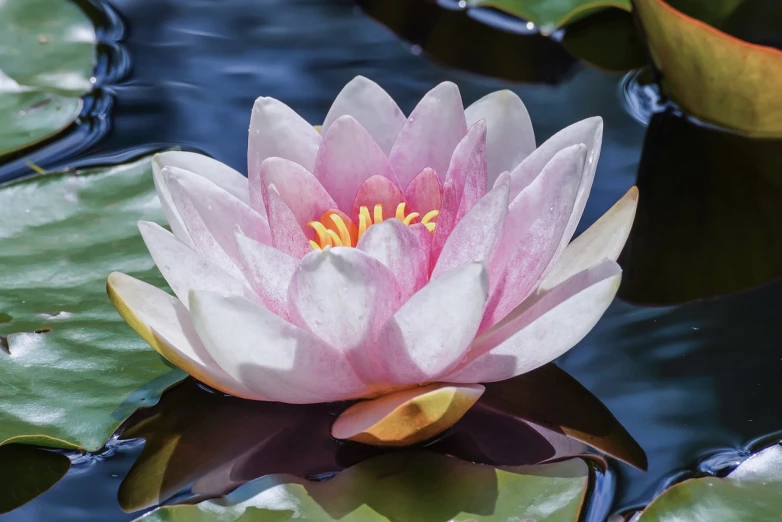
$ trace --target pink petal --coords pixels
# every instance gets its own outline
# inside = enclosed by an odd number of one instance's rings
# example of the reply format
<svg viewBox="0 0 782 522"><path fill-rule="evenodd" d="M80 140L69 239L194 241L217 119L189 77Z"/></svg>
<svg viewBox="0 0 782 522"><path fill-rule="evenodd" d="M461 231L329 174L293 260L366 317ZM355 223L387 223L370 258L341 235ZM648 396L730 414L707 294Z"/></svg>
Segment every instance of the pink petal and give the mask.
<svg viewBox="0 0 782 522"><path fill-rule="evenodd" d="M410 115L400 133L389 155L390 159L402 188L406 188L413 178L425 168L430 166L437 172L446 172L454 150L459 142L467 134L467 129L461 97L457 86L450 82L443 82L428 92L421 100Z"/></svg>
<svg viewBox="0 0 782 522"><path fill-rule="evenodd" d="M324 137L315 162L314 174L334 199L340 209L346 212L350 211L358 190L362 183L373 176L383 176L396 183L396 176L386 156L370 135L353 116L342 116L332 123Z"/></svg>
<svg viewBox="0 0 782 522"><path fill-rule="evenodd" d="M439 210L441 206L442 190L442 185L436 172L432 168L427 168L422 171L410 182L405 191L404 196L409 205L409 210L418 212L423 216L427 213L433 210Z"/></svg>
<svg viewBox="0 0 782 522"><path fill-rule="evenodd" d="M468 127L480 120L485 120L488 128L487 141L488 181L492 185L502 171L511 171L520 164L522 160L535 150L536 146L533 129L528 112L520 98L510 90L502 90L488 94L468 107L465 112Z"/></svg>
<svg viewBox="0 0 782 522"><path fill-rule="evenodd" d="M562 239L561 250L565 247L570 240L577 227L586 204L595 174L602 144L603 124L602 117L593 117L578 122L562 130L553 136L527 157L511 174L511 186L510 197L513 198L538 175L544 167L556 153L567 147L578 144L584 144L587 148L587 154L576 203Z"/></svg>
<svg viewBox="0 0 782 522"><path fill-rule="evenodd" d="M390 219L395 217L397 206L405 201L404 195L395 183L386 177L376 175L364 181L358 189L352 208L350 215L353 221L357 223L361 206L366 206L373 217L374 215L373 210L376 204L382 205L383 215L383 219Z"/></svg>
<svg viewBox="0 0 782 522"><path fill-rule="evenodd" d="M312 251L309 241L295 215L282 198L275 185L269 185L267 192L268 196L267 207L272 244L276 248L295 258L300 258Z"/></svg>
<svg viewBox="0 0 782 522"><path fill-rule="evenodd" d="M156 265L171 288L184 305L188 307L188 292L193 289L222 291L241 295L248 291L244 283L230 275L218 266L177 240L172 234L155 223L139 221L138 226L144 241Z"/></svg>
<svg viewBox="0 0 782 522"><path fill-rule="evenodd" d="M324 121L321 132L324 135L333 122L340 117L347 115L354 117L369 133L384 153L389 154L395 141L406 120L405 116L396 103L378 84L362 76L357 76L342 89L334 101Z"/></svg>
<svg viewBox="0 0 782 522"><path fill-rule="evenodd" d="M488 275L482 263L471 263L457 268L432 281L408 300L380 330L374 356L380 361L382 371L390 383L401 385L422 383L436 381L444 374L452 370L464 357L479 326L488 294Z"/></svg>
<svg viewBox="0 0 782 522"><path fill-rule="evenodd" d="M541 284L538 291L544 291L552 288L579 272L588 268L604 259L616 260L619 256L629 235L634 220L638 199L638 191L637 187L632 187L621 199L588 229L567 246L561 256L555 263L550 272Z"/></svg>
<svg viewBox="0 0 782 522"><path fill-rule="evenodd" d="M484 120L480 120L471 127L470 131L474 132L476 136L476 142L473 151L470 155L470 162L467 166L463 192L456 218L457 222L475 205L477 201L485 195L487 190L487 166L486 143L486 124ZM471 131L474 127L475 131Z"/></svg>
<svg viewBox="0 0 782 522"><path fill-rule="evenodd" d="M185 222L192 238L199 245L208 245L207 250L212 247L214 241L222 248L234 264L239 263L239 255L233 237L233 229L238 225L248 237L263 243L271 243L271 236L267 220L243 202L216 185L201 177L187 171L168 166L164 171L164 176L176 201L182 201L187 213L192 208L198 214L198 218L190 217ZM199 238L198 234L208 233L212 238ZM205 232L201 226L205 227Z"/></svg>
<svg viewBox="0 0 782 522"><path fill-rule="evenodd" d="M312 171L319 146L321 142L321 136L314 128L284 103L272 98L261 97L257 99L254 105L250 122L248 146L248 177L256 173L264 160L270 157L279 157L293 161L303 166L307 170Z"/></svg>
<svg viewBox="0 0 782 522"><path fill-rule="evenodd" d="M259 305L239 296L227 296L212 292L191 292L190 297L191 316L196 330L206 349L224 371L252 391L278 401L296 404L327 402L363 396L367 388L355 374L342 353L305 331L291 324Z"/></svg>
<svg viewBox="0 0 782 522"><path fill-rule="evenodd" d="M319 219L322 214L327 210L336 208L336 204L314 175L298 164L294 162L280 158L268 158L261 165L258 174L250 177L250 184L251 200L260 201L260 205L264 205L268 197L267 191L269 185L274 184L281 198L294 214L300 226L305 227L308 222Z"/></svg>
<svg viewBox="0 0 782 522"><path fill-rule="evenodd" d="M235 231L235 239L242 263L243 273L253 289L268 309L286 320L290 318L288 310L288 288L294 272L298 265L299 260L269 245L255 241L247 237L239 231Z"/></svg>
<svg viewBox="0 0 782 522"><path fill-rule="evenodd" d="M498 276L492 280L492 291L482 326L483 330L498 322L535 290L555 256L575 201L586 150L582 144L562 150L555 155L535 182L517 197L508 208L511 218L497 255L492 261L490 274ZM536 214L529 216L528 209L536 209Z"/></svg>
<svg viewBox="0 0 782 522"><path fill-rule="evenodd" d="M504 183L500 183L481 199L458 223L448 238L432 272L432 280L458 266L477 261L489 262L493 257L503 235L503 229L508 211L508 200L509 180L506 175Z"/></svg>
<svg viewBox="0 0 782 522"><path fill-rule="evenodd" d="M266 400L264 397L253 392L223 371L205 349L194 329L187 309L178 299L155 287L125 274L114 272L108 278L107 287L111 299L122 315L142 337L154 343L153 347L170 362L208 385L225 393L249 399Z"/></svg>
<svg viewBox="0 0 782 522"><path fill-rule="evenodd" d="M548 292L518 307L505 320L476 339L464 365L450 375L441 380L445 382L467 383L501 381L531 371L555 359L577 344L594 326L611 303L618 288L621 277L621 270L615 262L607 260L574 276Z"/></svg>
<svg viewBox="0 0 782 522"><path fill-rule="evenodd" d="M451 159L443 189L442 203L438 217L433 239L432 256L436 260L446 240L456 224L459 217L464 215L469 208L461 203L469 180L479 179L486 172L485 145L486 127L480 123L472 126L467 134L458 144ZM471 183L471 193L468 199L474 204L476 184Z"/></svg>
<svg viewBox="0 0 782 522"><path fill-rule="evenodd" d="M426 246L420 242L416 233L397 219L392 219L371 226L361 238L357 244L356 248L384 264L393 274L399 284L402 300L405 300L426 284L428 277L427 253L422 251Z"/></svg>
<svg viewBox="0 0 782 522"><path fill-rule="evenodd" d="M352 366L360 377L367 382L377 381L376 364L368 350L377 332L386 319L391 316L400 304L400 290L392 272L379 261L354 248L337 247L325 249L321 252L312 252L303 258L291 281L289 292L290 311L295 323L307 329L324 341L345 353Z"/></svg>

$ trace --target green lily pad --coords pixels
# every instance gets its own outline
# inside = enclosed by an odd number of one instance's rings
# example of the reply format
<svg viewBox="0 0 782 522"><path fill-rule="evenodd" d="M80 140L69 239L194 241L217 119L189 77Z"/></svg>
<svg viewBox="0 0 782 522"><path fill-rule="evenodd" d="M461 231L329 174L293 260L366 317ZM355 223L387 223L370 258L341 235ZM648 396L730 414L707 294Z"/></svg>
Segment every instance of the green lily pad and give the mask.
<svg viewBox="0 0 782 522"><path fill-rule="evenodd" d="M285 475L270 475L244 485L225 497L191 506L163 507L139 519L147 522L164 521L275 522L293 520L356 522L402 521L407 522L445 522L450 521L501 522L530 519L539 522L574 522L579 519L589 482L588 466L582 459L574 459L546 465L500 469L465 462L454 458L422 452L402 452L375 457L342 472L327 481L312 482Z"/></svg>
<svg viewBox="0 0 782 522"><path fill-rule="evenodd" d="M135 224L138 219L163 221L153 184L149 157L125 165L50 174L0 186L0 289L0 310L11 317L11 321L0 325L0 335L4 341L0 355L0 444L11 441L65 448L81 447L91 451L100 449L118 425L138 407L155 403L163 389L184 377L183 372L173 369L126 325L113 308L105 294L105 280L110 271L121 270L159 286L165 286L139 235Z"/></svg>
<svg viewBox="0 0 782 522"><path fill-rule="evenodd" d="M708 10L704 7L697 8L695 0L680 0L675 3L680 12L661 0L636 0L635 9L642 24L650 54L661 74L663 90L687 112L705 121L754 136L782 136L782 100L775 89L768 87L782 84L782 51L768 47L750 44L728 35L717 28L726 22L742 1L738 0L716 2L714 7L708 2L699 2L701 6L709 4ZM711 23L712 27L704 24L701 20Z"/></svg>
<svg viewBox="0 0 782 522"><path fill-rule="evenodd" d="M0 514L9 512L21 506L46 491L63 477L69 469L71 463L69 458L62 454L18 444L8 444L0 447L0 500Z"/></svg>
<svg viewBox="0 0 782 522"><path fill-rule="evenodd" d="M741 464L724 479L713 477L691 479L671 487L656 499L636 518L633 522L676 522L685 520L694 522L707 521L741 522L746 521L760 522L778 520L782 511L782 446L775 445L760 452Z"/></svg>
<svg viewBox="0 0 782 522"><path fill-rule="evenodd" d="M0 157L46 139L60 132L76 120L82 108L81 96L92 90L92 78L96 60L97 37L92 23L85 13L71 0L6 0L0 3Z"/></svg>
<svg viewBox="0 0 782 522"><path fill-rule="evenodd" d="M610 8L578 21L568 26L561 41L562 46L572 55L594 66L611 71L627 71L644 65L647 59L645 47L637 30L631 13L620 9Z"/></svg>
<svg viewBox="0 0 782 522"><path fill-rule="evenodd" d="M475 7L491 7L531 22L540 27L542 32L550 32L558 28L585 18L607 8L617 8L629 12L631 8L631 0L468 0L468 6Z"/></svg>

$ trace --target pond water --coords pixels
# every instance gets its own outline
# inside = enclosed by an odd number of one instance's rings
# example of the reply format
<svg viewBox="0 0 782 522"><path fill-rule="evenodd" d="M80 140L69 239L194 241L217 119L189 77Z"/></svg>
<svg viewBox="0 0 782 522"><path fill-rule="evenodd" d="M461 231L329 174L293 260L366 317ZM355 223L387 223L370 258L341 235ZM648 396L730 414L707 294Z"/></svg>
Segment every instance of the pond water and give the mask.
<svg viewBox="0 0 782 522"><path fill-rule="evenodd" d="M699 239L665 242L667 235L681 237L682 207L704 216L736 214L736 201L714 197L708 207L698 208L698 195L710 196L729 184L705 153L710 149L708 133L671 112L654 116L649 137L639 99L627 100L628 89L623 75L598 70L576 62L535 35L498 34L513 59L496 61L506 79L534 79L539 83L512 83L443 65L416 45L403 40L348 0L111 0L111 7L119 16L104 31L124 31L123 45L128 55L110 49L114 69L130 71L121 81L108 76L99 98L110 105L108 120L94 118L87 147L60 148L39 162L48 166L114 161L173 145L203 151L244 172L247 129L253 100L260 95L279 98L314 123L322 121L332 100L346 82L359 73L380 83L408 114L422 94L441 81L451 80L460 86L465 105L496 89L509 88L521 95L532 117L538 144L566 125L596 114L605 120L605 135L596 180L579 230L586 228L632 186L641 172L641 201L651 194L641 225L656 231L654 236L633 237L632 252L624 258L627 282L621 293L635 302L671 303L692 284L710 295L750 286L756 288L705 301L654 307L617 300L591 334L557 362L600 398L647 451L650 470L645 473L612 461L614 491L604 493L614 512L646 503L667 484L694 470L718 471L738 461L748 445L781 429L778 400L782 393L782 330L777 326L782 305L782 283L766 283L780 267L774 244L774 211L754 208L741 226L758 226L765 235L740 251L728 238L704 258L685 250ZM143 445L139 442L112 443L105 453L79 458L66 478L44 495L0 520L119 521L135 518L121 511L116 499L117 488ZM645 285L638 253L661 246L678 250L657 252L683 261L680 288ZM479 34L444 32L450 38L463 38L474 43L475 56L465 56L466 66L488 73L479 53L487 34L478 21L466 24ZM780 189L773 183L764 185L762 171L750 165L744 174L759 194ZM727 221L716 232L704 226L702 232L716 238L745 234L736 222ZM526 38L548 58L536 62L526 59L519 38ZM738 190L742 211L753 206L753 192ZM665 274L665 260L647 260L657 278ZM22 171L13 164L0 173L10 176ZM440 58L453 66L453 55ZM490 53L505 52L495 44ZM415 27L405 36L415 39Z"/></svg>

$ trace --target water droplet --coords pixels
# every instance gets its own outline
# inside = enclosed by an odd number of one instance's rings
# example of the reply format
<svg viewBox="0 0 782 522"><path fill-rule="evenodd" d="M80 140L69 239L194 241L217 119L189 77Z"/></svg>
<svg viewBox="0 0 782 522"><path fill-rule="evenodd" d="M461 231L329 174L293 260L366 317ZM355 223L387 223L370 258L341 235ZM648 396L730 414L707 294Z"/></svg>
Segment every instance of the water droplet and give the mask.
<svg viewBox="0 0 782 522"><path fill-rule="evenodd" d="M530 31L535 29L535 24L532 22L527 22L526 27Z"/></svg>
<svg viewBox="0 0 782 522"><path fill-rule="evenodd" d="M422 50L421 46L416 44L411 47L411 50L412 54L416 55L420 55L422 51Z"/></svg>
<svg viewBox="0 0 782 522"><path fill-rule="evenodd" d="M458 3L458 7L462 9L463 9L467 7L467 3L466 0L460 0Z"/></svg>

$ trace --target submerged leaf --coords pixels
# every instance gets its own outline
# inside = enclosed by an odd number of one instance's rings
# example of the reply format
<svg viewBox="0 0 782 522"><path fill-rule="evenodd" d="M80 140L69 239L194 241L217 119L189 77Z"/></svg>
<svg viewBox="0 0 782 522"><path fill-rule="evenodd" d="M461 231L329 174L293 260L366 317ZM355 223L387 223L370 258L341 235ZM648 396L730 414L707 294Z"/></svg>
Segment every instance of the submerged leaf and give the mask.
<svg viewBox="0 0 782 522"><path fill-rule="evenodd" d="M375 457L340 473L333 478L322 482L310 482L283 475L270 475L243 486L224 498L191 506L163 507L140 518L146 521L178 521L265 522L290 520L358 522L392 521L419 522L446 522L452 520L473 520L477 522L501 522L530 519L540 522L574 522L579 519L588 484L588 467L582 459L576 459L545 465L500 469L464 462L454 458L419 452L404 452Z"/></svg>
<svg viewBox="0 0 782 522"><path fill-rule="evenodd" d="M71 464L70 459L65 455L24 445L14 444L8 444L0 447L0 514L9 512L21 506L46 491L63 477L69 469Z"/></svg>

